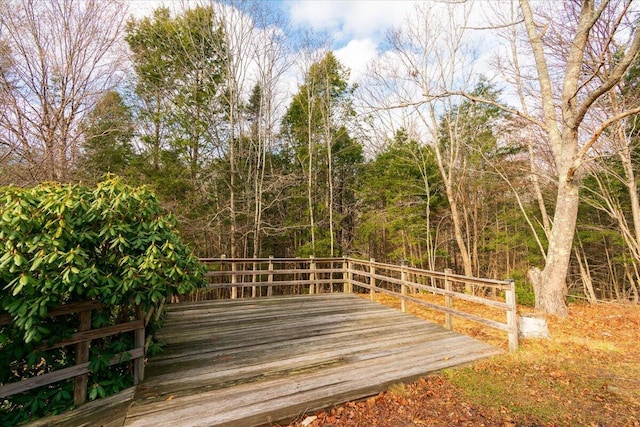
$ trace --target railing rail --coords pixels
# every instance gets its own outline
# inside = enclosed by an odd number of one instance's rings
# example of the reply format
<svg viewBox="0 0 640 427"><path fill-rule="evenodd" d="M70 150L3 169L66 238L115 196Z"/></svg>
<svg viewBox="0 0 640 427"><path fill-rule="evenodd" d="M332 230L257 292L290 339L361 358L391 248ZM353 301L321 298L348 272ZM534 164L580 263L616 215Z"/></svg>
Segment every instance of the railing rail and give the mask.
<svg viewBox="0 0 640 427"><path fill-rule="evenodd" d="M464 276L451 273L448 269L443 272L424 270L404 265L399 266L384 263L347 258L201 258L209 267L207 275L210 281L209 288L221 291L217 298L259 297L277 294L292 294L333 292L337 291L350 293L356 291L368 290L373 301L376 293L383 293L400 299L402 311L406 312L408 301L445 314L445 327L453 329L453 316L476 322L508 333L509 351L517 351L518 345L515 287L513 280L498 280ZM487 306L505 312L505 322L490 319L454 308L453 300L459 300ZM419 293L428 293L443 297L443 304L418 299ZM492 297L467 293L468 288L491 293Z"/></svg>
<svg viewBox="0 0 640 427"><path fill-rule="evenodd" d="M148 322L153 312L146 313L140 310L136 313L136 320L91 330L91 314L93 310L103 309L103 305L93 301L84 302L72 303L49 310L46 317L56 317L70 314L79 313L79 323L78 330L69 337L50 345L42 345L36 348L37 351L45 351L68 346L75 346L75 365L24 379L20 381L0 385L0 398L3 398L68 379L74 378L74 404L78 406L86 402L88 383L88 375L91 371L89 367L89 347L92 340L108 337L121 333L134 332L134 348L117 354L109 362L109 366L130 361L133 361L133 368L134 384L141 382L144 377L144 361L145 347L149 344L145 340L145 326ZM6 313L0 315L0 326L10 324L13 319Z"/></svg>

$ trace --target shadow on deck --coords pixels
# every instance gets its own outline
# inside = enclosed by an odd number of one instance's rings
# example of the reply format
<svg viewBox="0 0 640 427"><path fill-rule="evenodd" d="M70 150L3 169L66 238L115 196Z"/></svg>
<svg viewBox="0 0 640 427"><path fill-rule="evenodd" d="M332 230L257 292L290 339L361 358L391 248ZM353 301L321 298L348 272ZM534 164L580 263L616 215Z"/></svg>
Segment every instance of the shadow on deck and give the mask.
<svg viewBox="0 0 640 427"><path fill-rule="evenodd" d="M394 383L411 380L442 369L467 363L500 353L499 349L431 323L350 294L321 294L244 300L227 300L171 305L159 338L167 343L165 351L148 362L144 382L138 385L124 420L124 426L252 426L299 416L305 412L376 394ZM113 420L95 420L97 424L122 425L122 415ZM116 400L121 415L124 401Z"/></svg>

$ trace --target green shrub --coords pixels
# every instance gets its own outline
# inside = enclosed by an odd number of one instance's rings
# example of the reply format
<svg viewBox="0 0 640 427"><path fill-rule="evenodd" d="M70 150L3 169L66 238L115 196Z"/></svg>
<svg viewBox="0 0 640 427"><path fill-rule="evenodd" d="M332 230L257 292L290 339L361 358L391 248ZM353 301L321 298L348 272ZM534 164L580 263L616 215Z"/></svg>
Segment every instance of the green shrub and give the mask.
<svg viewBox="0 0 640 427"><path fill-rule="evenodd" d="M93 328L131 319L139 305L147 309L173 294L185 294L204 284L202 266L177 235L175 220L161 209L155 196L145 188L133 188L124 184L119 178L109 177L94 188L79 185L45 184L29 189L10 187L1 190L0 199L0 309L11 316L13 322L0 328L0 385L32 376L35 371L46 372L71 365L73 359L66 348L48 352L35 351L41 342L60 340L77 329L77 314L54 319L46 316L50 309L71 302L93 300L104 303L105 309L93 313ZM126 366L105 367L103 361L132 346L131 334L122 334L92 344L91 366L93 370L88 397L105 396L129 385ZM16 416L16 411L29 412L31 417L69 405L68 381L0 401L0 425L12 424L25 418ZM146 333L153 333L158 326L151 322Z"/></svg>

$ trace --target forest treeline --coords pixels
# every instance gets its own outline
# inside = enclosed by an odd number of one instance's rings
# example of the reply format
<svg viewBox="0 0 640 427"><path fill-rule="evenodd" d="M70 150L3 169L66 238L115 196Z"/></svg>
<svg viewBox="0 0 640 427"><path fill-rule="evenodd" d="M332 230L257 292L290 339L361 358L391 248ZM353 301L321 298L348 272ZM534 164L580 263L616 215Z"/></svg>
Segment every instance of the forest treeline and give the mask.
<svg viewBox="0 0 640 427"><path fill-rule="evenodd" d="M415 18L387 35L386 50L355 85L324 37L293 32L267 1L202 2L174 10L160 6L148 16L134 18L126 12L126 3L115 1L3 1L0 28L0 183L29 187L45 181L96 183L112 173L133 185L148 185L179 221L181 233L198 255L243 257L354 256L388 262L406 261L418 267L496 278L514 277L520 289L520 302L534 302L530 281L540 280L535 297L558 296L542 285L562 279L561 297L638 300L640 272L640 207L637 189L640 61L633 8L625 1L540 2L533 11L526 1L502 3L485 27L502 44L480 74L473 67L474 30L468 23L475 10L470 2L416 4ZM567 274L561 277L565 257Z"/></svg>

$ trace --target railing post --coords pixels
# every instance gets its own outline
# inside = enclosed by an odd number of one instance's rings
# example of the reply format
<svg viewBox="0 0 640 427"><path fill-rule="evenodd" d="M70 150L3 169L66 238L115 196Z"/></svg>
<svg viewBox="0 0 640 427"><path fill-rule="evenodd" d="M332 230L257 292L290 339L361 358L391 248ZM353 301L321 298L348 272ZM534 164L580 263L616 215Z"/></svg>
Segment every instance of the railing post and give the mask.
<svg viewBox="0 0 640 427"><path fill-rule="evenodd" d="M376 285L376 278L375 280L374 276L376 273L375 264L374 266L375 260L374 258L370 258L370 264L369 268L370 278L369 283L371 287L370 292L370 299L371 301L375 301L375 292L374 288Z"/></svg>
<svg viewBox="0 0 640 427"><path fill-rule="evenodd" d="M238 296L238 291L236 286L235 285L237 282L236 272L237 270L237 266L235 261L231 261L231 269L232 273L231 278L231 282L232 286L231 291L231 299L236 299Z"/></svg>
<svg viewBox="0 0 640 427"><path fill-rule="evenodd" d="M144 377L144 359L145 337L145 320L146 314L142 306L137 307L136 319L144 321L143 322L142 328L134 330L134 348L136 349L140 348L143 352L143 356L134 360L134 385L136 385L143 381Z"/></svg>
<svg viewBox="0 0 640 427"><path fill-rule="evenodd" d="M74 405L78 406L83 404L86 402L88 381L88 374L78 376L74 378ZM84 341L76 344L75 363L78 365L89 361L89 341ZM91 330L91 310L86 310L79 313L79 324L78 331L81 332Z"/></svg>
<svg viewBox="0 0 640 427"><path fill-rule="evenodd" d="M401 267L401 295L403 296L401 299L401 308L402 312L406 313L407 312L407 308L406 299L403 297L407 295L407 286L406 282L407 278L407 274L406 270L407 262L406 260L402 260Z"/></svg>
<svg viewBox="0 0 640 427"><path fill-rule="evenodd" d="M273 255L270 255L269 258L268 270L269 272L268 277L268 281L269 285L267 289L267 296L270 296L269 297L273 295L273 286L271 285L273 282L273 268L274 270L273 261Z"/></svg>
<svg viewBox="0 0 640 427"><path fill-rule="evenodd" d="M299 257L296 257L294 262L294 266L293 270L295 271L294 274L294 281L300 281L301 277L299 273L297 272L299 269ZM292 294L302 294L301 287L303 285L295 285L295 291L292 291Z"/></svg>
<svg viewBox="0 0 640 427"><path fill-rule="evenodd" d="M352 291L351 283L352 281L352 276L351 269L352 265L351 261L348 261L346 257L343 260L343 292L346 293L351 293Z"/></svg>
<svg viewBox="0 0 640 427"><path fill-rule="evenodd" d="M515 281L512 279L508 279L509 285L509 289L505 291L505 296L506 302L509 307L507 314L507 324L509 328L508 336L509 346L509 352L516 352L518 349L518 336L517 315L517 311L515 287Z"/></svg>
<svg viewBox="0 0 640 427"><path fill-rule="evenodd" d="M334 291L334 281L333 283L334 277L334 273L335 265L334 261L336 261L332 259L329 264L330 266L329 270L330 269L331 270L329 274L330 283L329 284L330 289L330 293L333 293Z"/></svg>
<svg viewBox="0 0 640 427"><path fill-rule="evenodd" d="M256 258L254 255L253 270L252 281L254 284L252 287L252 298L256 298L258 295L257 296L257 291L258 287L255 284L257 282L257 277L258 277L256 273L257 269L257 263Z"/></svg>
<svg viewBox="0 0 640 427"><path fill-rule="evenodd" d="M448 277L448 276L452 274L452 271L449 267L444 270L445 275L444 284L444 288L447 293L445 296L445 306L448 308L452 308L452 296L448 292L452 292L451 282ZM451 330L453 329L452 320L452 315L449 313L445 313L445 328Z"/></svg>
<svg viewBox="0 0 640 427"><path fill-rule="evenodd" d="M310 256L309 269L309 294L311 295L316 293L315 272L315 265L314 256L312 255Z"/></svg>

